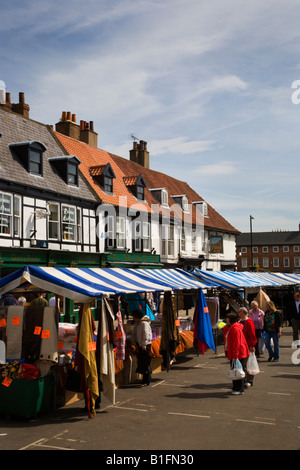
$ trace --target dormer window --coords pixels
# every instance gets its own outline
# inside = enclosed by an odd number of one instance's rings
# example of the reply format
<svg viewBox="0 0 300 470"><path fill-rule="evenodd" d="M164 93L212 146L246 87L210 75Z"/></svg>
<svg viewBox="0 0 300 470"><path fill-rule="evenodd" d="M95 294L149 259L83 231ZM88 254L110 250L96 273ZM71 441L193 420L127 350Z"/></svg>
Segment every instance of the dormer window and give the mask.
<svg viewBox="0 0 300 470"><path fill-rule="evenodd" d="M196 201L198 202L193 202L193 203L198 209L204 217L208 217L208 212L207 203L204 201Z"/></svg>
<svg viewBox="0 0 300 470"><path fill-rule="evenodd" d="M124 183L131 191L138 200L145 200L145 190L146 184L142 175L141 174L137 176L125 177L123 179Z"/></svg>
<svg viewBox="0 0 300 470"><path fill-rule="evenodd" d="M166 189L162 189L161 192L161 204L165 206L168 206L168 193Z"/></svg>
<svg viewBox="0 0 300 470"><path fill-rule="evenodd" d="M151 192L156 199L165 207L169 207L168 202L168 191L164 188L156 188L154 189L150 189Z"/></svg>
<svg viewBox="0 0 300 470"><path fill-rule="evenodd" d="M182 211L187 212L189 211L188 204L188 199L186 195L175 195L177 196L172 196L172 197L177 204L181 207Z"/></svg>
<svg viewBox="0 0 300 470"><path fill-rule="evenodd" d="M12 152L18 159L28 173L30 173L34 175L43 176L43 152L47 149L41 142L37 141L29 141L27 142L21 142L8 145Z"/></svg>
<svg viewBox="0 0 300 470"><path fill-rule="evenodd" d="M114 172L109 162L105 165L101 165L95 166L90 167L90 174L93 178L99 185L104 192L113 194L113 181L116 177Z"/></svg>
<svg viewBox="0 0 300 470"><path fill-rule="evenodd" d="M65 182L65 183L69 185L78 186L78 167L81 162L75 155L68 156L54 157L49 159L49 161L55 169L56 171L61 177Z"/></svg>

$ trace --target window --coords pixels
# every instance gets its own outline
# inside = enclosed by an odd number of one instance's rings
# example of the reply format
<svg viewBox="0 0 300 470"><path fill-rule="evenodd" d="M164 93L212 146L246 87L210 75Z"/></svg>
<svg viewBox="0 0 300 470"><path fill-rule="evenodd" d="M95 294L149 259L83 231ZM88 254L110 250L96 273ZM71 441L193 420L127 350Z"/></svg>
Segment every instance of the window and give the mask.
<svg viewBox="0 0 300 470"><path fill-rule="evenodd" d="M162 205L167 206L168 206L168 192L164 189L162 189L161 194L161 201Z"/></svg>
<svg viewBox="0 0 300 470"><path fill-rule="evenodd" d="M82 222L81 212L81 208L77 208L77 243L82 243L82 227L81 220Z"/></svg>
<svg viewBox="0 0 300 470"><path fill-rule="evenodd" d="M186 196L183 196L182 199L182 210L186 212L188 212L188 200Z"/></svg>
<svg viewBox="0 0 300 470"><path fill-rule="evenodd" d="M104 188L103 188L105 192L113 193L113 178L109 176L104 176L104 185L103 183Z"/></svg>
<svg viewBox="0 0 300 470"><path fill-rule="evenodd" d="M19 161L21 163L28 173L35 175L43 176L43 154L46 148L41 142L37 141L28 141L26 142L22 142L11 144L10 143L9 147L13 154Z"/></svg>
<svg viewBox="0 0 300 470"><path fill-rule="evenodd" d="M263 246L262 248L262 252L264 253L268 253L268 247L267 246Z"/></svg>
<svg viewBox="0 0 300 470"><path fill-rule="evenodd" d="M252 253L258 253L258 247L253 247L252 249Z"/></svg>
<svg viewBox="0 0 300 470"><path fill-rule="evenodd" d="M140 185L137 185L136 190L136 196L138 200L143 200L145 199L144 194L144 187Z"/></svg>
<svg viewBox="0 0 300 470"><path fill-rule="evenodd" d="M273 246L273 252L275 253L279 252L279 247L277 246Z"/></svg>
<svg viewBox="0 0 300 470"><path fill-rule="evenodd" d="M76 217L76 208L73 206L62 205L62 239L65 241L76 241L76 224L77 226Z"/></svg>
<svg viewBox="0 0 300 470"><path fill-rule="evenodd" d="M191 233L192 239L192 251L195 252L196 250L196 230L194 229L193 228Z"/></svg>
<svg viewBox="0 0 300 470"><path fill-rule="evenodd" d="M141 251L141 221L134 221L134 226L133 224L134 229L134 233L133 236L134 236L133 241L134 251Z"/></svg>
<svg viewBox="0 0 300 470"><path fill-rule="evenodd" d="M68 162L67 167L67 178L68 184L74 185L78 186L78 165L74 163Z"/></svg>
<svg viewBox="0 0 300 470"><path fill-rule="evenodd" d="M284 257L283 262L284 267L289 267L290 265L290 261L288 257Z"/></svg>
<svg viewBox="0 0 300 470"><path fill-rule="evenodd" d="M279 266L279 258L273 258L273 266L274 268L278 268Z"/></svg>
<svg viewBox="0 0 300 470"><path fill-rule="evenodd" d="M186 249L186 245L185 230L183 226L181 229L181 237L180 241L181 245L181 251L185 251Z"/></svg>
<svg viewBox="0 0 300 470"><path fill-rule="evenodd" d="M295 245L294 247L293 245L293 251L295 252L299 252L299 246Z"/></svg>
<svg viewBox="0 0 300 470"><path fill-rule="evenodd" d="M57 240L59 237L59 205L55 203L49 203L49 210L50 214L48 218L49 239L53 239Z"/></svg>
<svg viewBox="0 0 300 470"><path fill-rule="evenodd" d="M0 234L4 235L12 236L18 239L21 235L21 200L20 196L0 192Z"/></svg>
<svg viewBox="0 0 300 470"><path fill-rule="evenodd" d="M170 226L170 230L169 232L170 236L168 242L168 255L170 256L174 256L174 226Z"/></svg>
<svg viewBox="0 0 300 470"><path fill-rule="evenodd" d="M256 266L258 265L258 259L259 258L255 257L253 259L253 265Z"/></svg>
<svg viewBox="0 0 300 470"><path fill-rule="evenodd" d="M41 175L42 175L42 152L32 148L29 148L29 172L34 174Z"/></svg>
<svg viewBox="0 0 300 470"><path fill-rule="evenodd" d="M289 252L289 246L283 246L283 252Z"/></svg>
<svg viewBox="0 0 300 470"><path fill-rule="evenodd" d="M14 196L14 215L13 213L14 221L14 237L19 238L21 235L21 200L20 196Z"/></svg>
<svg viewBox="0 0 300 470"><path fill-rule="evenodd" d="M242 268L247 268L248 267L247 262L247 258L242 258Z"/></svg>
<svg viewBox="0 0 300 470"><path fill-rule="evenodd" d="M241 253L245 254L246 252L247 254L247 247L241 247Z"/></svg>
<svg viewBox="0 0 300 470"><path fill-rule="evenodd" d="M300 258L296 257L298 258L294 258L294 267L297 268L295 267L299 268L300 266Z"/></svg>
<svg viewBox="0 0 300 470"><path fill-rule="evenodd" d="M263 268L268 268L269 266L269 259L265 257L263 259Z"/></svg>
<svg viewBox="0 0 300 470"><path fill-rule="evenodd" d="M125 233L126 222L124 217L121 217L117 216L116 221L116 248L120 248L125 249L126 241L126 231Z"/></svg>
<svg viewBox="0 0 300 470"><path fill-rule="evenodd" d="M150 223L148 222L143 222L143 250L148 251L150 251Z"/></svg>
<svg viewBox="0 0 300 470"><path fill-rule="evenodd" d="M115 238L114 229L114 217L112 216L107 216L107 221L105 226L106 244L106 249L109 249L114 248L114 242Z"/></svg>

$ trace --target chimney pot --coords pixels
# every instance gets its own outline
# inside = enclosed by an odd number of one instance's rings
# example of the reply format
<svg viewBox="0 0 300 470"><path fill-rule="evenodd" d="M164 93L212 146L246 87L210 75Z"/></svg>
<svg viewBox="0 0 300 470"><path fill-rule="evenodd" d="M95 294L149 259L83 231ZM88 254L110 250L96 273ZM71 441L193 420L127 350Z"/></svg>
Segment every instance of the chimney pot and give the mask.
<svg viewBox="0 0 300 470"><path fill-rule="evenodd" d="M90 130L94 131L94 125L93 121L90 121Z"/></svg>
<svg viewBox="0 0 300 470"><path fill-rule="evenodd" d="M76 123L76 114L72 114L72 122Z"/></svg>
<svg viewBox="0 0 300 470"><path fill-rule="evenodd" d="M11 104L11 96L9 92L7 92L6 95L6 104Z"/></svg>
<svg viewBox="0 0 300 470"><path fill-rule="evenodd" d="M62 116L61 120L64 121L66 120L66 112L64 111L62 112Z"/></svg>
<svg viewBox="0 0 300 470"><path fill-rule="evenodd" d="M67 120L70 121L71 121L71 113L69 110L67 113Z"/></svg>
<svg viewBox="0 0 300 470"><path fill-rule="evenodd" d="M19 92L19 102L20 104L24 104L25 103L25 99L24 94L23 92Z"/></svg>

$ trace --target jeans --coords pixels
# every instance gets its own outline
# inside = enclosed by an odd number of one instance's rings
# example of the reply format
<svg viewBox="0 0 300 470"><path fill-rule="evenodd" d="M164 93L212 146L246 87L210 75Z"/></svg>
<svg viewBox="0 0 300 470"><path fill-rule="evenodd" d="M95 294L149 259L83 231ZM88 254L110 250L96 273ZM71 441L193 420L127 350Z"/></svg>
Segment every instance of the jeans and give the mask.
<svg viewBox="0 0 300 470"><path fill-rule="evenodd" d="M274 360L279 360L279 342L278 333L274 331L275 332L266 332L265 339L266 347L269 353L269 358L274 358ZM271 343L271 339L273 339L273 348L271 344Z"/></svg>

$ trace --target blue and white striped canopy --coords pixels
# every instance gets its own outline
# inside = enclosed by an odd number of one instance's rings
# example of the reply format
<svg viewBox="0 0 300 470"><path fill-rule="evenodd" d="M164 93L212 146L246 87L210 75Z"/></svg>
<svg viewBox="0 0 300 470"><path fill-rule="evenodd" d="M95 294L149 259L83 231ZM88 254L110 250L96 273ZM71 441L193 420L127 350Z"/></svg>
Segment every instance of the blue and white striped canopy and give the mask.
<svg viewBox="0 0 300 470"><path fill-rule="evenodd" d="M182 270L175 269L151 270L141 270L121 268L71 268L49 267L39 267L29 265L1 279L0 280L0 293L1 295L18 287L22 284L27 282L43 290L47 291L81 302L88 302L93 299L116 294L127 293L159 291L202 288L211 287L211 284L199 280ZM156 271L162 272L159 276Z"/></svg>
<svg viewBox="0 0 300 470"><path fill-rule="evenodd" d="M278 273L254 272L250 272L242 271L244 272L222 271L203 271L196 269L189 272L204 282L212 282L223 288L230 289L270 286L278 286L296 285L300 283L300 275L295 274L289 275Z"/></svg>

